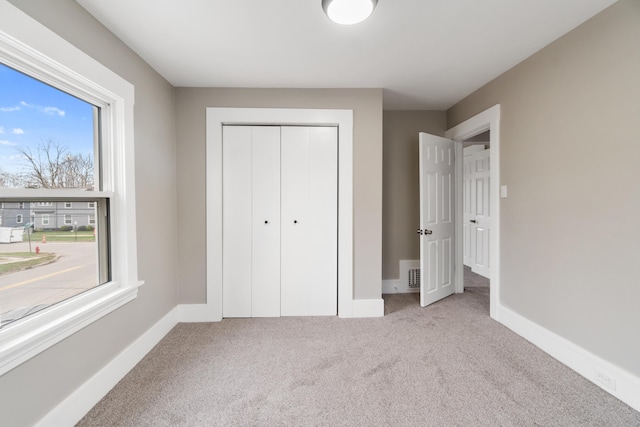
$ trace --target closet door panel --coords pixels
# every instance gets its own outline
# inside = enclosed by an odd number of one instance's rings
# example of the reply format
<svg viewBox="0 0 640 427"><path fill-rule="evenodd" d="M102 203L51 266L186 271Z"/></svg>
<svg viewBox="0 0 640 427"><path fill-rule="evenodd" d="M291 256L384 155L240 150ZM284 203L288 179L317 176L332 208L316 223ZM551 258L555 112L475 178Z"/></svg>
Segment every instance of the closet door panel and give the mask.
<svg viewBox="0 0 640 427"><path fill-rule="evenodd" d="M252 128L252 207L251 211L252 221L252 233L251 252L253 276L252 281L252 317L275 317L280 316L280 236L281 232L280 221L280 127L257 126Z"/></svg>
<svg viewBox="0 0 640 427"><path fill-rule="evenodd" d="M250 127L223 126L223 135L223 228L223 317L251 317L252 270L251 265L252 236L251 229L252 184L251 180L252 148Z"/></svg>
<svg viewBox="0 0 640 427"><path fill-rule="evenodd" d="M307 315L337 315L337 190L338 186L337 163L337 127L318 127L309 129L309 135L308 194L313 195L309 199L308 211L314 225L307 233L309 253L309 259L314 261L308 275L309 280L308 285L309 310Z"/></svg>
<svg viewBox="0 0 640 427"><path fill-rule="evenodd" d="M308 161L309 155L308 128L302 127L282 127L281 149L282 169L281 174L282 220L282 246L281 311L282 316L303 316L308 314L308 293L306 288L309 278L309 258L308 235L313 226L310 220L308 210L309 199L308 184Z"/></svg>
<svg viewBox="0 0 640 427"><path fill-rule="evenodd" d="M282 257L281 312L283 316L312 315L335 315L337 311L337 128L291 127L282 127Z"/></svg>

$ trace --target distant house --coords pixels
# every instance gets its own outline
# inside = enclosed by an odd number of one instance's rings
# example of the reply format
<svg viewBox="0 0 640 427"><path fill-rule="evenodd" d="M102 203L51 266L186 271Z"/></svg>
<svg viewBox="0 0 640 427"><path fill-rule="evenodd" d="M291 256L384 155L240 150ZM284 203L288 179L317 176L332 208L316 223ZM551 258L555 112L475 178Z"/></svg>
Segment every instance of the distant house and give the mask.
<svg viewBox="0 0 640 427"><path fill-rule="evenodd" d="M54 230L64 226L71 227L90 226L95 227L96 223L96 211L95 202L59 202L4 202L0 203L0 226L7 227L22 227L31 222L34 228L46 230Z"/></svg>
<svg viewBox="0 0 640 427"><path fill-rule="evenodd" d="M96 207L95 202L31 202L30 210L29 214L30 222L33 222L35 229L50 230L58 229L65 226L74 228L84 226L90 226L95 227L96 223Z"/></svg>
<svg viewBox="0 0 640 427"><path fill-rule="evenodd" d="M30 207L28 202L0 202L0 226L7 227L21 227L30 221Z"/></svg>

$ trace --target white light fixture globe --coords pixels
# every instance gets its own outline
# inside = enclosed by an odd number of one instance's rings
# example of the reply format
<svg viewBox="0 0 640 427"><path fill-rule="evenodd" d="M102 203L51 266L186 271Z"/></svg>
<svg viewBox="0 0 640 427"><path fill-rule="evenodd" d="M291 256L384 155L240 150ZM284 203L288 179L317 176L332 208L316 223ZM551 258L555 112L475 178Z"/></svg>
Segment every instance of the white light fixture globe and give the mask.
<svg viewBox="0 0 640 427"><path fill-rule="evenodd" d="M377 0L322 0L322 6L327 16L333 21L339 24L346 25L352 25L364 21L371 14L377 3Z"/></svg>

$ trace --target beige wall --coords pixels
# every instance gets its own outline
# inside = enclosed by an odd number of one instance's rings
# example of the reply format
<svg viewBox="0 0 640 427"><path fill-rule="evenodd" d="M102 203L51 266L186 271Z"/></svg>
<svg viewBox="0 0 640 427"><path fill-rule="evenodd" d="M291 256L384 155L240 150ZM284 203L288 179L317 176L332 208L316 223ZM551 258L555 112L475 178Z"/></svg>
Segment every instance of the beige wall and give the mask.
<svg viewBox="0 0 640 427"><path fill-rule="evenodd" d="M176 88L178 189L179 265L179 302L184 303L204 303L206 298L205 221L205 108L211 107L288 108L352 109L354 113L354 160L353 171L354 231L354 298L359 299L371 299L380 298L381 289L382 171L382 89L237 89L215 88Z"/></svg>
<svg viewBox="0 0 640 427"><path fill-rule="evenodd" d="M174 89L136 55L88 14L74 0L12 0L11 2L135 85L135 136L138 248L139 277L147 283L141 288L137 299L82 330L20 366L0 377L0 424L4 426L31 426L126 348L177 304L176 281L177 276L176 249L177 230L175 146L174 111Z"/></svg>
<svg viewBox="0 0 640 427"><path fill-rule="evenodd" d="M418 150L418 132L426 132L443 137L446 130L446 116L444 111L384 111L383 116L383 212L382 235L382 257L383 261L382 278L388 280L399 278L399 260L419 260L419 241L416 231L419 227L419 173Z"/></svg>
<svg viewBox="0 0 640 427"><path fill-rule="evenodd" d="M640 197L637 184L640 165L640 1L622 0L488 84L449 110L447 114L449 128L497 103L501 103L501 184L508 185L509 198L501 200L501 301L507 307L572 342L640 377L640 288L638 280L638 262L640 258Z"/></svg>

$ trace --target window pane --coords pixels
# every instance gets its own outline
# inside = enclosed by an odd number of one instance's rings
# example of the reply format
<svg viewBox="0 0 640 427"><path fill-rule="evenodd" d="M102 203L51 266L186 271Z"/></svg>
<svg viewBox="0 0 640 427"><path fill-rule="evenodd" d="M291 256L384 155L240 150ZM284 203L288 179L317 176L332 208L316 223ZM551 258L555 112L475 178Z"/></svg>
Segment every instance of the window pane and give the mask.
<svg viewBox="0 0 640 427"><path fill-rule="evenodd" d="M99 109L93 105L39 81L4 65L0 64L0 187L29 188L81 188L91 190L96 186L99 177L95 173L97 161L96 138L98 126L94 123L99 115L94 112Z"/></svg>
<svg viewBox="0 0 640 427"><path fill-rule="evenodd" d="M61 301L93 288L108 281L108 259L106 255L105 234L96 229L104 224L96 224L96 218L102 218L98 214L98 209L107 207L107 200L92 202L93 207L88 207L88 202L74 203L74 209L65 208L66 202L24 202L22 208L18 202L5 202L0 212L2 223L0 227L0 327ZM19 216L29 223L21 224L15 220Z"/></svg>

